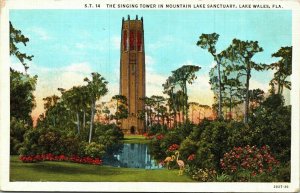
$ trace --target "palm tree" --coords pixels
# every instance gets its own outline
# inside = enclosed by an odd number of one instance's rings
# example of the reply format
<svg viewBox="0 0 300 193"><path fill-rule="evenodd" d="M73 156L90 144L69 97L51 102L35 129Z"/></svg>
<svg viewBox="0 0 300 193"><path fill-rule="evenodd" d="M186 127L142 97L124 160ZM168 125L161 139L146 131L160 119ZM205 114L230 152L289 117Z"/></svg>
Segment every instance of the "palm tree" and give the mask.
<svg viewBox="0 0 300 193"><path fill-rule="evenodd" d="M92 77L91 81L87 78L83 79L88 83L87 87L90 94L89 95L90 104L91 112L90 128L89 135L89 143L91 143L92 137L93 128L93 124L94 120L95 112L96 101L100 99L100 97L105 95L108 91L107 86L108 82L98 73L91 73Z"/></svg>

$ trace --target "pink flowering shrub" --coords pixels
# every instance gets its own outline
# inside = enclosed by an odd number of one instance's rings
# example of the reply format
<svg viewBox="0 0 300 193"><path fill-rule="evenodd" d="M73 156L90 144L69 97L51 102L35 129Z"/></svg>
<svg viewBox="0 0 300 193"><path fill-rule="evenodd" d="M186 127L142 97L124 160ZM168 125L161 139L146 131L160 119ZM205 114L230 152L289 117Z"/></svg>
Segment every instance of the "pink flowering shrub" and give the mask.
<svg viewBox="0 0 300 193"><path fill-rule="evenodd" d="M146 138L144 139L149 139L150 140L154 138L154 135L152 135L148 133L144 133L143 136Z"/></svg>
<svg viewBox="0 0 300 193"><path fill-rule="evenodd" d="M275 167L276 167L280 164L279 163L271 154L269 146L264 146L260 148L258 148L255 146L250 147L248 144L246 147L235 147L230 151L224 154L224 158L220 160L220 164L222 169L225 173L234 175L240 172L247 172L251 173L251 176L255 176L258 174L265 173L269 173L273 171Z"/></svg>
<svg viewBox="0 0 300 193"><path fill-rule="evenodd" d="M190 154L187 159L189 161L193 161L195 158L196 157L195 154Z"/></svg>
<svg viewBox="0 0 300 193"><path fill-rule="evenodd" d="M180 146L177 144L173 144L170 146L169 147L167 151L172 152L178 150Z"/></svg>
<svg viewBox="0 0 300 193"><path fill-rule="evenodd" d="M158 140L162 140L164 137L164 135L162 134L160 134L156 136L157 141Z"/></svg>

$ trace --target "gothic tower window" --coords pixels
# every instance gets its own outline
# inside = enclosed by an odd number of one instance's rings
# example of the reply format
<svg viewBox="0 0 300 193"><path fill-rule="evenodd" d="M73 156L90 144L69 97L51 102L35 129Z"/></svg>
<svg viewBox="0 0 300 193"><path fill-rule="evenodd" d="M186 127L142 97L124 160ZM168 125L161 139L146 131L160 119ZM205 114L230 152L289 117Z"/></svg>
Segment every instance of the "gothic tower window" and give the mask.
<svg viewBox="0 0 300 193"><path fill-rule="evenodd" d="M135 48L134 44L135 46L135 35L134 30L130 30L130 43L129 41L130 45L130 50L134 50Z"/></svg>
<svg viewBox="0 0 300 193"><path fill-rule="evenodd" d="M127 32L125 29L123 32L123 47L124 51L128 51L128 41Z"/></svg>
<svg viewBox="0 0 300 193"><path fill-rule="evenodd" d="M142 51L142 38L141 31L138 31L137 34L137 45L138 51Z"/></svg>

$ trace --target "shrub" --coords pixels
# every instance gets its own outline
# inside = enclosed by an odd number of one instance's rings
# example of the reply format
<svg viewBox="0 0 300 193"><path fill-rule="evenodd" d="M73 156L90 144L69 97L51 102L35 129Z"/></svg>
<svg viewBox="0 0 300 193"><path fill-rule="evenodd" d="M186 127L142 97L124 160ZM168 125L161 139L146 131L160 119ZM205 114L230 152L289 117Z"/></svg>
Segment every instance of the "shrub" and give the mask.
<svg viewBox="0 0 300 193"><path fill-rule="evenodd" d="M246 147L236 147L227 153L225 153L223 159L220 160L220 164L222 169L226 174L230 174L234 176L238 179L239 178L246 180L251 178L263 173L272 173L279 163L271 154L269 146L264 146L259 149L255 146L250 147L248 144Z"/></svg>
<svg viewBox="0 0 300 193"><path fill-rule="evenodd" d="M290 161L291 145L291 106L283 106L284 100L281 95L270 95L262 104L260 107L255 110L253 116L250 117L250 126L253 133L252 138L252 144L256 144L259 146L266 144L268 144L272 150L275 156L282 162L286 162Z"/></svg>
<svg viewBox="0 0 300 193"><path fill-rule="evenodd" d="M30 129L29 125L25 122L25 121L14 118L16 117L11 117L10 124L10 153L11 155L15 155L18 154L19 149L22 147L22 144L24 140L24 135L26 131Z"/></svg>
<svg viewBox="0 0 300 193"><path fill-rule="evenodd" d="M181 154L181 159L185 161L189 160L191 164L191 160L192 161L196 159L195 153L196 154L198 147L196 141L191 140L189 137L184 140L183 141L180 145L180 149L179 150ZM192 155L194 156L191 156Z"/></svg>
<svg viewBox="0 0 300 193"><path fill-rule="evenodd" d="M85 151L85 155L93 158L98 158L102 157L105 153L105 146L101 144L98 144L94 142L91 143L87 145L86 144Z"/></svg>
<svg viewBox="0 0 300 193"><path fill-rule="evenodd" d="M206 182L210 182L215 181L215 180L217 176L217 174L215 170L211 169L203 168L205 169L192 167L187 170L189 174L192 178L193 179L197 181Z"/></svg>
<svg viewBox="0 0 300 193"><path fill-rule="evenodd" d="M229 133L227 127L227 123L222 121L215 121L208 125L202 133L199 141L198 146L199 147L197 151L196 157L198 157L197 164L199 168L206 168L220 170L219 163L220 160L223 154L230 149L227 145L227 141Z"/></svg>

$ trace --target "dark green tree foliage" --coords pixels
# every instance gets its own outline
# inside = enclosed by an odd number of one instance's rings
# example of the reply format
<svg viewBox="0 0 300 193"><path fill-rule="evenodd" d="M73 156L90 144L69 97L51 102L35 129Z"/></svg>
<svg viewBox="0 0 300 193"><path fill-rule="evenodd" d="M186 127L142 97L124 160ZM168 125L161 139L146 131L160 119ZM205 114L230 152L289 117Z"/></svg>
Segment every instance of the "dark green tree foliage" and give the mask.
<svg viewBox="0 0 300 193"><path fill-rule="evenodd" d="M35 106L35 98L33 94L35 89L37 80L37 76L32 77L26 74L10 69L10 116L11 118L10 129L11 149L10 147L11 154L16 154L23 140L23 135L26 130L33 125L31 114L32 110ZM20 52L17 46L18 43L23 43L24 47L29 40L29 39L22 34L20 30L15 29L10 21L10 55L15 57L24 65L25 71L28 69L27 60L31 61L33 56L29 56L24 53Z"/></svg>
<svg viewBox="0 0 300 193"><path fill-rule="evenodd" d="M263 48L259 46L258 42L256 41L244 41L237 39L233 39L233 40L230 46L223 52L223 56L226 58L230 59L230 61L234 62L234 63L233 67L232 65L233 71L237 71L237 76L240 77L244 77L245 79L245 92L244 97L245 101L244 114L244 123L248 123L249 109L249 98L250 100L249 92L251 73L253 69L258 71L260 70L264 70L263 65L255 63L252 59L254 55L258 53L263 51Z"/></svg>
<svg viewBox="0 0 300 193"><path fill-rule="evenodd" d="M179 84L183 93L183 96L188 96L187 89L187 83L192 84L197 77L195 73L201 69L201 67L193 65L185 65L181 67L172 72L176 83ZM183 100L183 105L184 103L183 110L183 116L185 116L185 120L188 120L188 97L184 97Z"/></svg>
<svg viewBox="0 0 300 193"><path fill-rule="evenodd" d="M291 88L291 82L287 80L286 80L292 73L292 47L281 47L276 53L272 54L272 57L276 57L281 58L279 61L266 66L265 66L268 71L270 69L275 70L273 69L277 70L274 74L274 78L271 80L270 85L272 86L277 85L277 94L282 94L283 90L283 86L284 87L290 90Z"/></svg>
<svg viewBox="0 0 300 193"><path fill-rule="evenodd" d="M284 106L284 100L282 95L278 94L274 94L269 96L258 108L254 110L253 115L251 118L251 127L253 130L252 143L261 146L265 144L269 145L273 152L274 152L277 159L284 163L290 161L291 143L291 106Z"/></svg>
<svg viewBox="0 0 300 193"><path fill-rule="evenodd" d="M11 117L10 124L10 154L13 155L17 155L19 150L22 146L23 140L24 142L23 136L27 130L28 131L31 127L23 120L21 120L14 118L16 117Z"/></svg>
<svg viewBox="0 0 300 193"><path fill-rule="evenodd" d="M119 120L124 119L126 119L127 118L129 113L128 111L128 107L127 100L126 96L122 95L116 95L112 97L113 98L111 99L116 101L116 111L114 116L113 114L113 117L116 121L117 125L120 125Z"/></svg>
<svg viewBox="0 0 300 193"><path fill-rule="evenodd" d="M104 145L105 152L110 155L112 155L120 150L122 146L122 140L124 139L124 135L120 127L114 124L105 124L95 123L95 132L93 136L93 142L94 140L97 144L101 144Z"/></svg>
<svg viewBox="0 0 300 193"><path fill-rule="evenodd" d="M154 103L155 117L157 118L156 121L157 124L160 124L160 120L162 116L160 112L160 109L163 104L165 100L165 98L163 96L153 95L152 94L151 98Z"/></svg>
<svg viewBox="0 0 300 193"><path fill-rule="evenodd" d="M24 46L26 46L26 43L30 40L22 34L21 30L15 29L10 21L10 55L13 55L17 57L24 67L26 72L29 67L26 61L27 60L31 61L33 57L33 55L30 56L25 53L20 52L16 44L21 43L23 43Z"/></svg>
<svg viewBox="0 0 300 193"><path fill-rule="evenodd" d="M31 114L32 110L35 106L35 98L33 94L33 93L35 89L37 78L37 76L32 77L16 71L12 69L10 71L10 113L11 117L15 117L17 119L23 120L28 124L32 126L32 121Z"/></svg>
<svg viewBox="0 0 300 193"><path fill-rule="evenodd" d="M249 90L249 94L250 106L250 110L253 111L253 109L257 107L264 101L265 97L264 98L265 92L263 90L259 89L252 89L254 90Z"/></svg>

